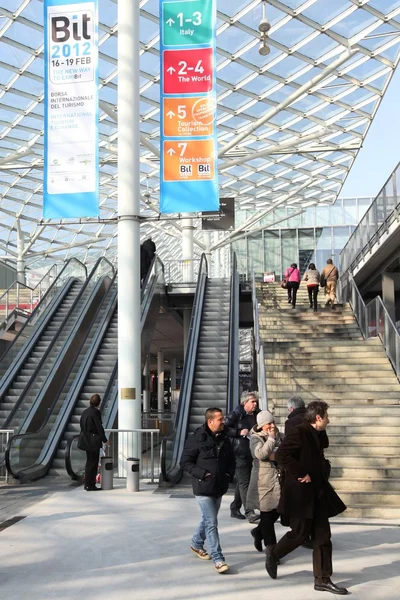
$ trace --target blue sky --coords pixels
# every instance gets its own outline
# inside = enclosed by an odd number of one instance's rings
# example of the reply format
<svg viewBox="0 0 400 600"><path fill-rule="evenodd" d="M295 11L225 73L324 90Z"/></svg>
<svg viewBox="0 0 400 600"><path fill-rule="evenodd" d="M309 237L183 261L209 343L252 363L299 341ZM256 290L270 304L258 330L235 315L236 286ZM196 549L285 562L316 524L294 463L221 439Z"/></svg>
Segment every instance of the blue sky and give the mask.
<svg viewBox="0 0 400 600"><path fill-rule="evenodd" d="M400 160L400 68L397 68L372 125L368 133L363 146L352 168L340 195L341 197L364 196L376 196Z"/></svg>

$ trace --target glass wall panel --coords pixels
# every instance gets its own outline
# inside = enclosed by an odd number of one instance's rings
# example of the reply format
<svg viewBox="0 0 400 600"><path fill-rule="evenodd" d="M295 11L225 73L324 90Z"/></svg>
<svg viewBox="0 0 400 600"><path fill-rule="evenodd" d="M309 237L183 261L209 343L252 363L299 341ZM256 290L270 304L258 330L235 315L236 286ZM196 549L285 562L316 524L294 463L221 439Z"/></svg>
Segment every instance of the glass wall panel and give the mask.
<svg viewBox="0 0 400 600"><path fill-rule="evenodd" d="M344 221L343 208L342 201L343 200L339 199L335 202L335 204L330 207L330 224L333 225L342 225L346 222Z"/></svg>
<svg viewBox="0 0 400 600"><path fill-rule="evenodd" d="M305 272L310 262L315 262L315 246L314 229L299 229L299 268L302 275Z"/></svg>
<svg viewBox="0 0 400 600"><path fill-rule="evenodd" d="M325 265L328 258L332 258L333 249L332 248L332 228L328 227L316 229L316 266L318 270L321 270Z"/></svg>
<svg viewBox="0 0 400 600"><path fill-rule="evenodd" d="M316 223L315 220L316 208L315 206L311 206L306 209L304 223L305 226L314 227Z"/></svg>
<svg viewBox="0 0 400 600"><path fill-rule="evenodd" d="M330 225L330 221L329 206L320 206L316 208L316 226L320 227L324 227Z"/></svg>
<svg viewBox="0 0 400 600"><path fill-rule="evenodd" d="M280 231L264 231L264 254L265 258L264 263L265 267L265 271L275 272L276 279L279 280L281 277L282 270L281 261L281 257L280 250L281 252L280 239Z"/></svg>
<svg viewBox="0 0 400 600"><path fill-rule="evenodd" d="M290 264L299 262L298 258L297 237L297 230L282 230L281 233L282 262L282 267L283 273Z"/></svg>
<svg viewBox="0 0 400 600"><path fill-rule="evenodd" d="M253 234L247 238L248 248L248 256L249 260L248 267L249 273L253 267L256 274L264 273L264 249L263 245L262 232L258 232Z"/></svg>
<svg viewBox="0 0 400 600"><path fill-rule="evenodd" d="M362 198L358 199L358 222L361 220L372 201L372 198Z"/></svg>
<svg viewBox="0 0 400 600"><path fill-rule="evenodd" d="M237 258L238 273L243 274L247 274L247 241L244 237L243 239L237 241L232 244L232 252L236 252Z"/></svg>
<svg viewBox="0 0 400 600"><path fill-rule="evenodd" d="M339 265L339 254L346 244L350 236L349 226L344 227L333 227L333 241L334 239L333 247L334 245L333 252L333 258L335 265Z"/></svg>
<svg viewBox="0 0 400 600"><path fill-rule="evenodd" d="M344 211L344 223L351 225L357 225L358 221L357 220L357 203L356 199L343 199Z"/></svg>

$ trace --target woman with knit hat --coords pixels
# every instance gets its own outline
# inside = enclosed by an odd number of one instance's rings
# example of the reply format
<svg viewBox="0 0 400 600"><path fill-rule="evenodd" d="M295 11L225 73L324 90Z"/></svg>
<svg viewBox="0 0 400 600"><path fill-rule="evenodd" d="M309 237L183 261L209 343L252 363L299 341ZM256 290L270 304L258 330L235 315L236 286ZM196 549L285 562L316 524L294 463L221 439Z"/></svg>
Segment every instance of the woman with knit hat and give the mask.
<svg viewBox="0 0 400 600"><path fill-rule="evenodd" d="M262 541L266 548L266 553L271 553L276 543L275 529L274 525L279 516L277 509L281 493L277 467L274 461L275 456L274 452L281 440L273 415L265 410L258 413L257 418L257 425L251 430L250 441L250 448L254 461L247 496L247 504L249 508L260 510L261 518L258 526L251 531L254 541L254 547L262 553Z"/></svg>

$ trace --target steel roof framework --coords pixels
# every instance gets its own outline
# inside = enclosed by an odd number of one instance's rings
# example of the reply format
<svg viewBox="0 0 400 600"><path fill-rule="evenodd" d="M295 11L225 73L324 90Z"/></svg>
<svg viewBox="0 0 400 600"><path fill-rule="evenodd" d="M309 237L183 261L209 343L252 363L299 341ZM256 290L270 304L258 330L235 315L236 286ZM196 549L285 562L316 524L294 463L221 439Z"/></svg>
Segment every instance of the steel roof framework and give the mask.
<svg viewBox="0 0 400 600"><path fill-rule="evenodd" d="M269 55L263 57L258 51L261 36L258 27L262 14L263 0L217 0L217 73L219 164L221 196L237 198L237 209L253 209L264 214L285 203L299 210L313 204L334 202L357 155L400 58L400 0L266 0L266 9L271 28L268 34ZM101 255L114 259L117 251L117 178L118 118L117 95L117 0L99 0L100 191L101 221L42 221L43 133L43 5L42 0L0 0L0 256L16 259L18 226L23 233L25 257L28 265L40 266L76 256L88 263ZM140 0L141 20L141 103L141 169L142 215L155 219L142 224L143 236L153 236L162 257L181 258L181 248L177 241L181 232L179 221L157 222L159 198L159 42L158 0ZM195 233L197 252L205 248L200 230Z"/></svg>

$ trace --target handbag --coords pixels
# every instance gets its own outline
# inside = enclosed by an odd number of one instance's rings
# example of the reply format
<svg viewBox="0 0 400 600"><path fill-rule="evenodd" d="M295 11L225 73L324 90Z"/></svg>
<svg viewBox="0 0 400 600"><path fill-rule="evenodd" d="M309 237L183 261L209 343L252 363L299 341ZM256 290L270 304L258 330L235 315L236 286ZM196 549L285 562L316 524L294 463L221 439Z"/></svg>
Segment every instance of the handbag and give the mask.
<svg viewBox="0 0 400 600"><path fill-rule="evenodd" d="M327 280L333 271L334 271L335 267L333 267L326 278L322 275L321 274L320 282L320 286L322 287L326 287Z"/></svg>
<svg viewBox="0 0 400 600"><path fill-rule="evenodd" d="M281 288L286 289L288 288L288 281L289 280L283 279L281 283ZM292 270L289 275L288 279L289 279L292 274L293 273L295 269L293 267Z"/></svg>
<svg viewBox="0 0 400 600"><path fill-rule="evenodd" d="M79 449L89 452L95 452L99 450L102 446L102 440L99 434L95 433L85 432L81 432L79 436L78 443L77 445Z"/></svg>

